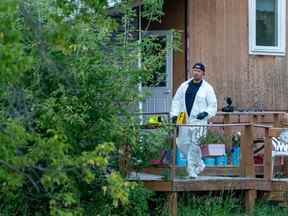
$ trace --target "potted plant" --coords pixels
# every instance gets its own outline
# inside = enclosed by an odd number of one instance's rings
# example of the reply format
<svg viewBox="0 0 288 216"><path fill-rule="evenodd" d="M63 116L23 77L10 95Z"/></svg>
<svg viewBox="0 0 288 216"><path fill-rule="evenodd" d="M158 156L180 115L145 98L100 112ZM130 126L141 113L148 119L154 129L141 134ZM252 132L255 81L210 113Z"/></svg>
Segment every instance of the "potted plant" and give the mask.
<svg viewBox="0 0 288 216"><path fill-rule="evenodd" d="M200 145L203 157L210 156L216 156L223 155L226 153L225 146L225 141L224 137L220 134L215 132L208 131L206 135L200 138Z"/></svg>
<svg viewBox="0 0 288 216"><path fill-rule="evenodd" d="M215 132L209 131L208 131L206 135L200 138L200 146L202 154L204 161L207 166L212 166L216 165L219 166L223 166L227 165L226 145L225 138L220 134Z"/></svg>

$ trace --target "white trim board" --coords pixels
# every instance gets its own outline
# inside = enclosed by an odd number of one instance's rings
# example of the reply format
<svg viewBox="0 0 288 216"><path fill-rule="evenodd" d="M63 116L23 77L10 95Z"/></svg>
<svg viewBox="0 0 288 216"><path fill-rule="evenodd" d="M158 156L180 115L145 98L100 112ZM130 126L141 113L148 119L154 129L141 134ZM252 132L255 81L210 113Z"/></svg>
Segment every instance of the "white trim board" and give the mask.
<svg viewBox="0 0 288 216"><path fill-rule="evenodd" d="M249 2L249 35L249 54L254 55L268 55L281 56L285 56L286 54L286 0L276 0L278 5L277 7L278 9L278 19L277 17L278 23L278 27L277 25L278 32L277 37L278 35L277 41L278 39L278 46L272 47L274 46L257 46L256 43L256 1L258 0L248 0Z"/></svg>

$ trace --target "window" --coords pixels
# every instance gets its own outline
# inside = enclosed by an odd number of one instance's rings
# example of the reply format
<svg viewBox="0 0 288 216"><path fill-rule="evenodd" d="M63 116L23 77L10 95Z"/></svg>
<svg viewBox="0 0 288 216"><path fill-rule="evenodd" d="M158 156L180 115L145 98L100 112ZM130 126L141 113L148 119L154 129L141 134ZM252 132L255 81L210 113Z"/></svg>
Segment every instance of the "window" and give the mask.
<svg viewBox="0 0 288 216"><path fill-rule="evenodd" d="M249 0L249 53L257 55L285 55L285 29L286 21L285 23L286 15L286 0Z"/></svg>

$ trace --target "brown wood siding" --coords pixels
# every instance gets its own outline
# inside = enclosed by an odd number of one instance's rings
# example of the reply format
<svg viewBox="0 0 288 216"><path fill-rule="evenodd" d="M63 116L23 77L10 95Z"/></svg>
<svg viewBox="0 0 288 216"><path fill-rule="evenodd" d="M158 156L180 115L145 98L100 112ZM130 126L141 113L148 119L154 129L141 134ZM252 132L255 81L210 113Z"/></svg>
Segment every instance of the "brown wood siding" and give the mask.
<svg viewBox="0 0 288 216"><path fill-rule="evenodd" d="M288 110L288 74L287 69L288 57L260 56L248 55L248 0L189 0L188 7L188 39L189 47L188 51L190 68L193 63L200 61L206 65L207 69L206 79L213 85L217 95L219 108L223 107L223 98L230 95L238 108L256 108L259 103L262 108L268 110Z"/></svg>
<svg viewBox="0 0 288 216"><path fill-rule="evenodd" d="M164 6L164 14L165 14L162 18L160 23L153 23L150 28L150 30L169 30L173 29L181 33L181 45L182 43L181 51L174 51L173 60L173 88L174 92L177 87L184 81L185 81L185 73L186 75L185 68L185 37L184 33L185 27L185 0L177 0L177 2L175 5L175 0L166 0Z"/></svg>

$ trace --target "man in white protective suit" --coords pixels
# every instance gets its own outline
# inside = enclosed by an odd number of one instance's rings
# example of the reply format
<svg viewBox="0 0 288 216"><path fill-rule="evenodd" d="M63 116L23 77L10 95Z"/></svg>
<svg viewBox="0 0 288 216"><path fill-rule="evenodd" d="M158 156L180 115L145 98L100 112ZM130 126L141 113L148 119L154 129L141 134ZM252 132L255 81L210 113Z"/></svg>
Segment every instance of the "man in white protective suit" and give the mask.
<svg viewBox="0 0 288 216"><path fill-rule="evenodd" d="M175 123L178 115L182 112L186 113L187 120L186 124L201 125L205 125L208 123L208 119L216 115L217 109L217 101L215 93L213 88L208 82L203 79L205 74L205 66L201 63L195 63L192 68L192 79L190 79L181 84L177 90L175 95L172 101L171 113L172 121ZM179 134L176 139L176 143L178 148L187 158L187 166L188 178L193 178L197 177L199 173L203 171L205 167L205 165L201 157L201 150L199 146L199 138L206 135L207 128L201 126L191 127L180 126L179 130Z"/></svg>

